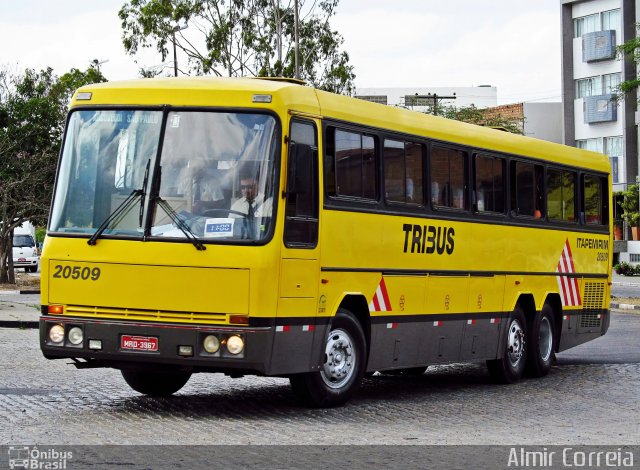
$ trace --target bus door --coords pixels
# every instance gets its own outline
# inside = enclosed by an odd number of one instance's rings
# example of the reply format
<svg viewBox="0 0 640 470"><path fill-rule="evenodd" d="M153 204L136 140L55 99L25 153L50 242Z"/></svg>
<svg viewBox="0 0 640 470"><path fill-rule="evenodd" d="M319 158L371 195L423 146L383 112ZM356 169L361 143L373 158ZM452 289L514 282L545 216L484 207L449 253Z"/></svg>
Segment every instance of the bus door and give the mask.
<svg viewBox="0 0 640 470"><path fill-rule="evenodd" d="M319 217L318 139L317 134L318 127L314 121L294 117L290 124L286 173L283 244L280 272L278 309L274 345L272 356L272 374L281 371L291 373L308 371L319 366L321 346L325 325L316 324L319 265L318 231Z"/></svg>

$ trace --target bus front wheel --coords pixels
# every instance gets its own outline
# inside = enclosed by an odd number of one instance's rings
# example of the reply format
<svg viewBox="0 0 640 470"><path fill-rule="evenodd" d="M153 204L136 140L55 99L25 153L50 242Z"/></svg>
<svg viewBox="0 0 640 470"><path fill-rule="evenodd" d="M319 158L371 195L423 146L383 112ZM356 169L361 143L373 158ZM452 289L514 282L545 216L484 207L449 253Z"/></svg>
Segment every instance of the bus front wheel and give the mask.
<svg viewBox="0 0 640 470"><path fill-rule="evenodd" d="M180 390L187 382L192 374L188 373L166 373L144 372L139 370L129 369L123 369L121 372L124 379L131 388L138 392L146 395L155 397L168 396L173 394Z"/></svg>
<svg viewBox="0 0 640 470"><path fill-rule="evenodd" d="M527 359L527 333L525 316L521 306L517 304L514 310L509 317L507 335L502 358L487 361L487 366L490 374L494 380L500 383L514 383L521 379L524 373Z"/></svg>
<svg viewBox="0 0 640 470"><path fill-rule="evenodd" d="M324 345L323 363L319 371L294 375L289 378L293 391L302 401L311 406L318 407L329 407L341 405L348 401L358 388L365 371L366 349L366 341L361 325L347 309L340 309L337 314L332 324Z"/></svg>

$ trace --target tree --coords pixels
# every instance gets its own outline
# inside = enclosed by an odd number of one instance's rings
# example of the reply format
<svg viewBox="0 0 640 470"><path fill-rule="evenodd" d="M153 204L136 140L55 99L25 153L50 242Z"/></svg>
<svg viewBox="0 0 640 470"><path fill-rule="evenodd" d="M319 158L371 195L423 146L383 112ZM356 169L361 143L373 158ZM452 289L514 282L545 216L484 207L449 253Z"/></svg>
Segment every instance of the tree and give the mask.
<svg viewBox="0 0 640 470"><path fill-rule="evenodd" d="M473 105L458 108L453 106L443 107L438 107L439 115L447 118L482 126L495 128L516 134L523 134L523 119L508 117L500 114L477 108Z"/></svg>
<svg viewBox="0 0 640 470"><path fill-rule="evenodd" d="M624 59L627 58L638 64L640 61L640 37L636 36L617 47L618 56ZM621 82L618 88L616 99L620 100L626 95L628 95L636 91L640 85L640 79L637 77ZM640 22L636 25L640 30Z"/></svg>
<svg viewBox="0 0 640 470"><path fill-rule="evenodd" d="M51 68L37 72L29 68L21 75L12 75L5 70L0 72L0 283L14 282L12 255L12 230L28 220L35 224L44 224L47 220L57 161L69 99L76 88L85 84L105 80L97 70L91 67L85 72L74 69L58 79Z"/></svg>
<svg viewBox="0 0 640 470"><path fill-rule="evenodd" d="M135 55L140 48L155 47L164 61L169 54L169 47L174 43L188 58L188 72L200 75L212 74L219 76L295 76L295 13L293 0L285 0L289 3L281 6L281 0L129 0L120 10L119 15L122 22L124 47L129 54ZM344 38L330 27L329 20L334 14L339 0L299 0L299 58L300 78L319 88L338 93L352 94L354 88L353 81L355 77L347 52L340 50ZM180 30L178 25L188 25L187 32ZM143 75L149 75L149 71L143 71Z"/></svg>

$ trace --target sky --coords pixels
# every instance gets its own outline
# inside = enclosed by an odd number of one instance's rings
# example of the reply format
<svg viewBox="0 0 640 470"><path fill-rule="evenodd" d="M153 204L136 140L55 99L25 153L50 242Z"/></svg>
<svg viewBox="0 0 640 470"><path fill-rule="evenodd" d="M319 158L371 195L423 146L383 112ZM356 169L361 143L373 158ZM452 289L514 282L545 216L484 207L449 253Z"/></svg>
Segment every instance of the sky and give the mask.
<svg viewBox="0 0 640 470"><path fill-rule="evenodd" d="M497 87L499 105L527 101L560 101L561 90L560 29L560 0L340 0L337 12L330 25L344 36L344 49L350 54L350 62L355 68L355 87L460 87L490 85ZM102 62L101 71L110 80L137 78L140 66L150 67L162 63L159 54L148 51L138 58L127 55L122 45L120 20L116 14L125 0L0 0L0 65L17 72L29 68L41 69L50 66L59 76L73 67L85 70L94 58Z"/></svg>

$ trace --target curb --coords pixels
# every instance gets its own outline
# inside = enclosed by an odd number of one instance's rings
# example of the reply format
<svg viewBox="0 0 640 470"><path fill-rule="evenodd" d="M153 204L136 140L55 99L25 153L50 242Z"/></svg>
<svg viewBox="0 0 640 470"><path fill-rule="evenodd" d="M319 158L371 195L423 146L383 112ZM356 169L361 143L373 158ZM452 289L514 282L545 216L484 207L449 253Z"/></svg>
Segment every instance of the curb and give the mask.
<svg viewBox="0 0 640 470"><path fill-rule="evenodd" d="M29 294L40 294L41 292L39 289L35 290L30 290L26 289L28 290L0 290L0 296L3 295L10 295Z"/></svg>
<svg viewBox="0 0 640 470"><path fill-rule="evenodd" d="M611 302L610 304L610 308L614 309L627 310L640 310L640 305L624 304L620 304Z"/></svg>
<svg viewBox="0 0 640 470"><path fill-rule="evenodd" d="M5 328L28 329L39 329L39 321L27 321L17 320L13 321L9 320L0 320L0 328Z"/></svg>

